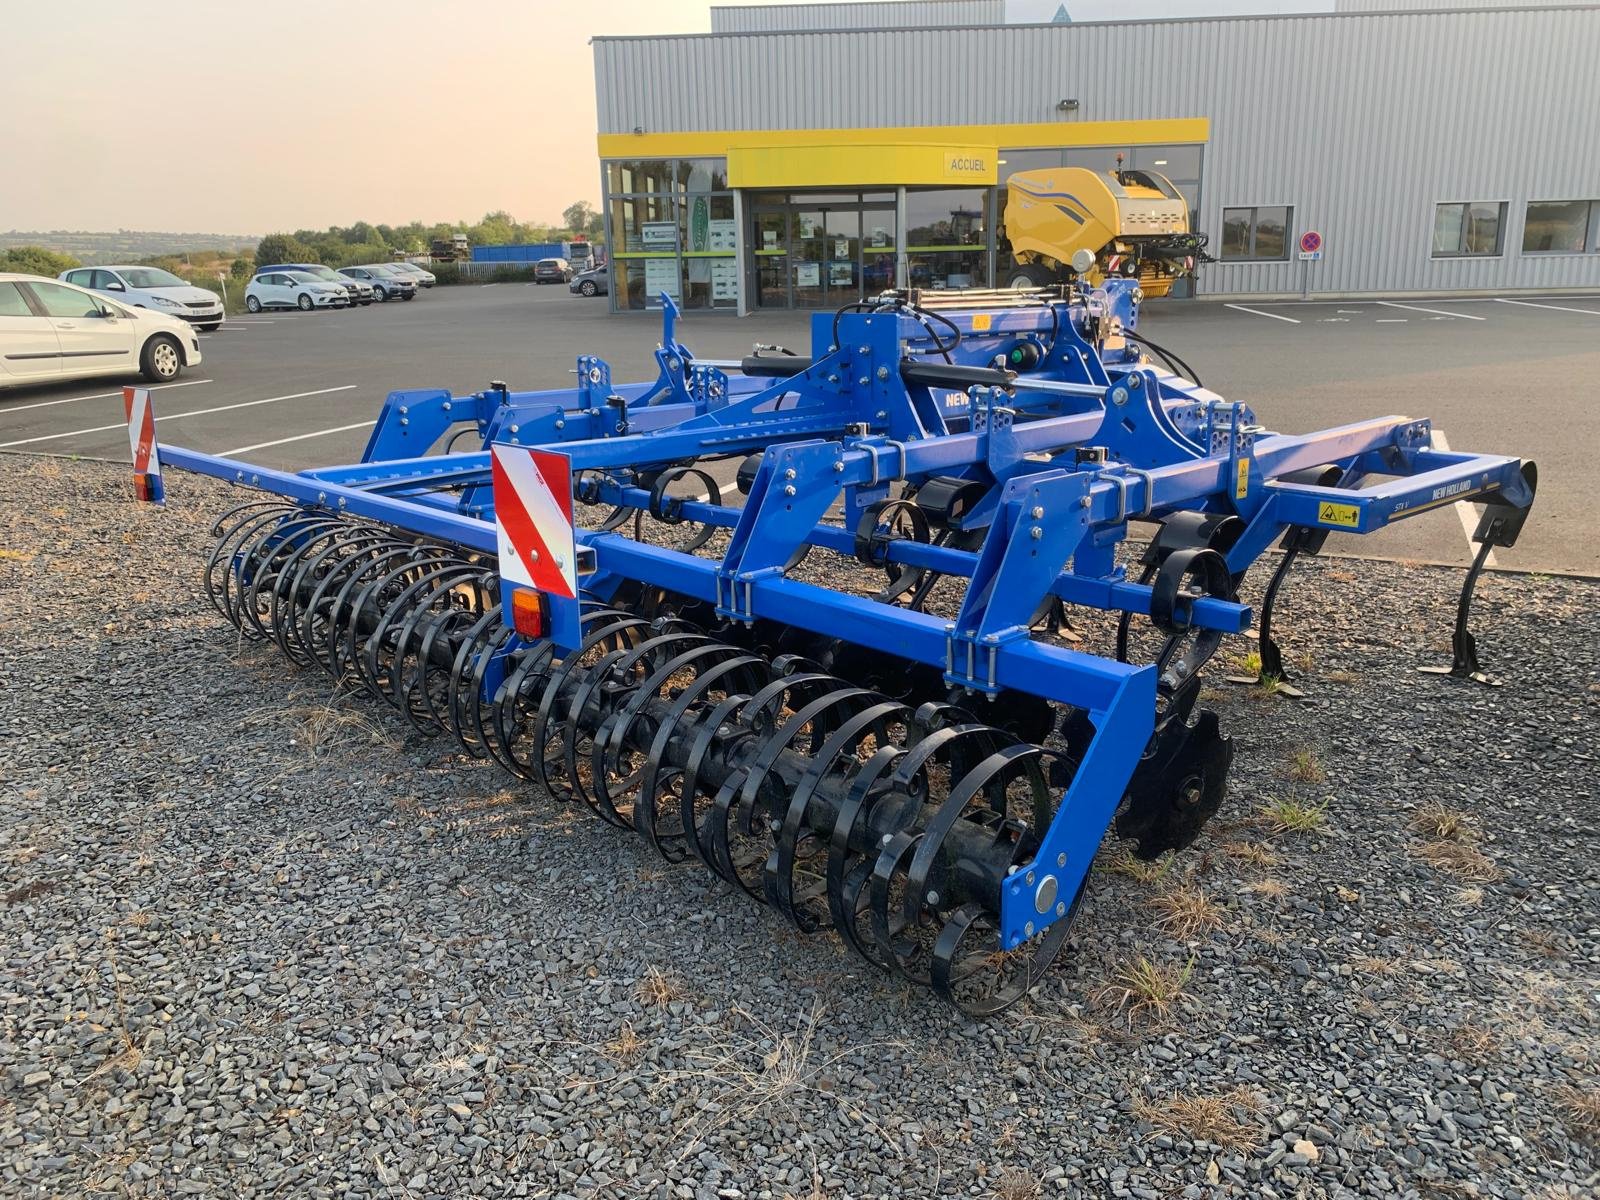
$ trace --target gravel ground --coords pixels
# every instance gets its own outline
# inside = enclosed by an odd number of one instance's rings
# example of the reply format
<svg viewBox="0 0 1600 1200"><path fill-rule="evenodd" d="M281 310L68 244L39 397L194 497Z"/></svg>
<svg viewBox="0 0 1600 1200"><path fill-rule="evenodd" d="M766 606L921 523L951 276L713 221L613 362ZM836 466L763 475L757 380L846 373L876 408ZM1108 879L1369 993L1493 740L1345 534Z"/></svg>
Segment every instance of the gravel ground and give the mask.
<svg viewBox="0 0 1600 1200"><path fill-rule="evenodd" d="M176 475L165 511L125 503L125 470L13 456L0 480L0 645L3 649L0 782L0 1196L13 1197L912 1196L1595 1196L1600 1185L1600 953L1596 775L1600 746L1600 612L1595 585L1558 579L1491 577L1478 592L1482 656L1507 682L1497 692L1413 673L1419 661L1444 661L1458 573L1331 560L1296 568L1280 630L1315 704L1218 684L1211 698L1240 744L1228 806L1191 851L1153 870L1110 852L1092 884L1068 949L1027 1004L979 1025L863 966L832 937L804 938L692 867L670 870L625 836L549 803L381 710L236 639L202 596L198 575L225 489Z"/></svg>

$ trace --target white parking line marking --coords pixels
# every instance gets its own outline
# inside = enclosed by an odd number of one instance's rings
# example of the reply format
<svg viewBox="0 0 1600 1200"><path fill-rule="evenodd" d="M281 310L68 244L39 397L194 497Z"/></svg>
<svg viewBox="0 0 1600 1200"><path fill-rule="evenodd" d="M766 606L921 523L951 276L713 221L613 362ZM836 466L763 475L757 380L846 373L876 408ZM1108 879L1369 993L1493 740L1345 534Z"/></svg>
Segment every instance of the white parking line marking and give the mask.
<svg viewBox="0 0 1600 1200"><path fill-rule="evenodd" d="M158 416L157 425L193 416L206 415L276 402L355 389L359 385L344 385L336 387L273 397L165 416ZM112 424L0 443L0 449L127 428L125 421Z"/></svg>
<svg viewBox="0 0 1600 1200"><path fill-rule="evenodd" d="M1381 305L1393 308L1420 312L1439 316L1482 321L1488 318L1475 315L1451 312L1402 303L1385 301L1377 301Z"/></svg>
<svg viewBox="0 0 1600 1200"><path fill-rule="evenodd" d="M7 413L58 405L85 400L122 396L120 391L114 391L33 403L12 407L0 408L0 415ZM209 379L200 379L153 386L149 390L166 390L174 388L200 385L213 382Z"/></svg>
<svg viewBox="0 0 1600 1200"><path fill-rule="evenodd" d="M267 442L239 447L220 452L221 456L226 457L337 433L372 427L377 423L376 419L321 430Z"/></svg>
<svg viewBox="0 0 1600 1200"><path fill-rule="evenodd" d="M1459 501L1453 505L1468 540L1469 554L1476 554L1476 544L1471 540L1478 524L1478 513L1473 504L1467 501ZM1431 443L1434 448L1447 453L1451 450L1448 441L1442 430L1434 429L1431 433ZM1485 560L1485 566L1493 569L1499 566L1491 549Z"/></svg>
<svg viewBox="0 0 1600 1200"><path fill-rule="evenodd" d="M1299 319L1263 311L1231 303L1225 303L1224 307L1237 310L1259 316L1291 323L1301 323Z"/></svg>
<svg viewBox="0 0 1600 1200"><path fill-rule="evenodd" d="M1566 307L1555 305L1529 302L1500 298L1496 298L1496 302L1514 305L1589 315L1600 316L1600 311Z"/></svg>
<svg viewBox="0 0 1600 1200"><path fill-rule="evenodd" d="M1365 310L1349 310L1340 308L1342 309L1336 309L1337 313L1349 315L1359 315Z"/></svg>
<svg viewBox="0 0 1600 1200"><path fill-rule="evenodd" d="M1409 323L1409 318L1391 318L1391 319L1377 318L1374 323Z"/></svg>

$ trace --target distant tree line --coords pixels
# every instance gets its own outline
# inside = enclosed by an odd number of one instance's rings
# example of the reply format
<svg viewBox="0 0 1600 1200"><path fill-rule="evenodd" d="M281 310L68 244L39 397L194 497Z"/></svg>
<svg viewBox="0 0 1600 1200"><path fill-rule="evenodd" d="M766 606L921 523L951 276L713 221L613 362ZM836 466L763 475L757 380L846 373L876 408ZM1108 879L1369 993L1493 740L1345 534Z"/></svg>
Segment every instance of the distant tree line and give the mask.
<svg viewBox="0 0 1600 1200"><path fill-rule="evenodd" d="M471 245L533 244L569 240L577 235L598 236L604 228L601 214L587 201L575 202L563 211L563 226L520 222L503 210L490 211L475 225L463 222L426 224L419 221L397 226L359 222L347 227L334 226L322 231L303 229L288 233L270 233L258 243L255 263L313 261L334 267L391 259L395 252L411 255L426 254L434 240L449 240L456 234L465 232Z"/></svg>

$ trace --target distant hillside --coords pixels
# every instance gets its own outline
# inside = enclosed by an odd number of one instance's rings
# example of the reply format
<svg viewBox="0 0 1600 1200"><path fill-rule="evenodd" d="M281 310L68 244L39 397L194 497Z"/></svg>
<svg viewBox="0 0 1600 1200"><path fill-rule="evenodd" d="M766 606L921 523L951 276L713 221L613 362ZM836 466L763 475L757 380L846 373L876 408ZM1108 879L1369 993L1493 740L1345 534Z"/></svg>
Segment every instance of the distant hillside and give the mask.
<svg viewBox="0 0 1600 1200"><path fill-rule="evenodd" d="M21 246L39 246L69 255L86 264L108 263L204 250L232 251L253 248L259 240L259 235L120 230L112 232L53 230L49 231L10 231L0 232L0 250Z"/></svg>

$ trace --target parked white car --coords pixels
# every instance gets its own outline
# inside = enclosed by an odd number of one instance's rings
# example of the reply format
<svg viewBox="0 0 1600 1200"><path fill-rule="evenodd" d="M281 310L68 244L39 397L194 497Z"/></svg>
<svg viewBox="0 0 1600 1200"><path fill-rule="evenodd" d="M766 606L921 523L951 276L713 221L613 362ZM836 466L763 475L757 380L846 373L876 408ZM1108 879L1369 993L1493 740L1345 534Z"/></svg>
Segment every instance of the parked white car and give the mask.
<svg viewBox="0 0 1600 1200"><path fill-rule="evenodd" d="M270 271L257 274L246 287L245 302L247 310L254 313L271 308L297 308L303 311L310 311L316 308L337 308L350 304L350 295L342 283L325 282L303 271Z"/></svg>
<svg viewBox="0 0 1600 1200"><path fill-rule="evenodd" d="M162 383L175 379L184 368L200 364L199 334L188 323L155 310L127 306L105 295L45 277L18 273L0 273L0 387L54 382L92 376L143 374L148 381Z"/></svg>
<svg viewBox="0 0 1600 1200"><path fill-rule="evenodd" d="M225 322L222 300L216 293L192 285L172 273L154 267L129 265L72 269L58 276L61 281L110 295L135 307L153 309L181 319L208 331L214 330Z"/></svg>

